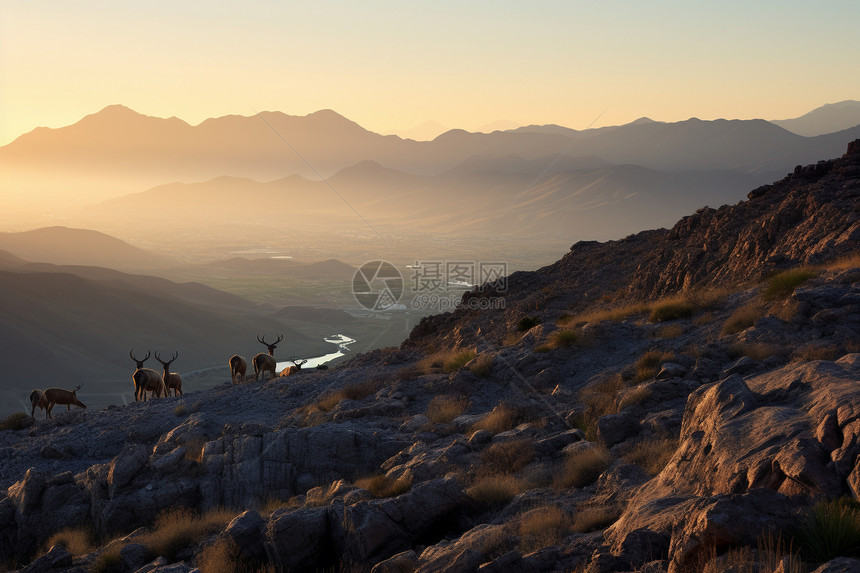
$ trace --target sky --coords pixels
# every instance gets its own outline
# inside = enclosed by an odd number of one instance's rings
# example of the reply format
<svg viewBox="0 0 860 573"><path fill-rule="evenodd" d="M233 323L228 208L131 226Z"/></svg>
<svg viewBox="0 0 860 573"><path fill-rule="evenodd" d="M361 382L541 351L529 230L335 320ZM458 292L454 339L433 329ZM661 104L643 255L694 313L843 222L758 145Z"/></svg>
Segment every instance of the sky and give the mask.
<svg viewBox="0 0 860 573"><path fill-rule="evenodd" d="M122 104L147 115L181 118L192 124L227 114L252 115L265 109L300 115L330 108L375 132L403 134L428 121L442 128L477 130L500 121L521 125L555 123L577 129L627 123L643 116L662 121L701 119L794 118L826 103L859 98L860 2L844 0L818 2L735 0L712 2L668 1L447 1L219 1L205 0L130 2L90 0L0 0L0 146L38 126L61 127L112 104Z"/></svg>

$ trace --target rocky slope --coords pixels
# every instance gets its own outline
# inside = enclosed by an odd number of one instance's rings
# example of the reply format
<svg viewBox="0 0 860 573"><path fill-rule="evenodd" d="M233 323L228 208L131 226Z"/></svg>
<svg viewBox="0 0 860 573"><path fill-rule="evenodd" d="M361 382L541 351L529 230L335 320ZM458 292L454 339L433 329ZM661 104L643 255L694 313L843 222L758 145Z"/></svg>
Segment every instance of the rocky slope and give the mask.
<svg viewBox="0 0 860 573"><path fill-rule="evenodd" d="M752 193L750 201L678 224L672 231L652 231L609 244L579 244L555 266L511 276L505 311L459 311L423 322L402 347L366 353L335 369L215 389L102 410L54 410L54 421L10 419L0 438L0 562L29 571L375 571L651 571L798 571L801 558L809 571L851 571L860 566L851 556L817 554L798 532L816 501L860 494L860 339L860 260L839 257L857 251L858 178L849 174L860 158L852 153ZM708 263L721 272L685 284L664 271L698 244L701 254L690 260L689 273ZM810 215L762 234L760 230L806 200ZM820 261L818 268L761 279L773 267ZM794 555L777 544L760 543L768 535L796 538ZM673 299L643 296L649 288L655 293L679 292ZM804 254L794 250L789 237L808 245ZM700 238L722 233L707 250ZM464 298L494 295L492 287Z"/></svg>

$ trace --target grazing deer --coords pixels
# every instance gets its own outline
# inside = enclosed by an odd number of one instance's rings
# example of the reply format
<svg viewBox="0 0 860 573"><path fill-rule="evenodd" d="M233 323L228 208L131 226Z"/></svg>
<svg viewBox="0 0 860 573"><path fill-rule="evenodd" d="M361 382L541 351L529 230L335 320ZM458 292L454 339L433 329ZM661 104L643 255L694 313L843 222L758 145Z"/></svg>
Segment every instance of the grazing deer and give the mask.
<svg viewBox="0 0 860 573"><path fill-rule="evenodd" d="M43 391L38 389L34 389L31 393L29 397L32 405L31 416L35 420L34 413L37 407L44 411L48 407L48 402L46 397ZM47 413L46 416L47 419Z"/></svg>
<svg viewBox="0 0 860 573"><path fill-rule="evenodd" d="M164 368L163 379L165 387L165 396L169 396L172 388L174 392L174 396L182 395L182 380L180 374L175 372L169 372L170 365L178 358L178 351L176 351L171 359L167 361L162 360L159 355L158 351L156 351L155 356L156 360L161 363Z"/></svg>
<svg viewBox="0 0 860 573"><path fill-rule="evenodd" d="M60 388L49 388L45 390L43 394L46 401L46 418L52 418L51 411L55 404L66 405L69 412L71 405L76 405L86 410L87 406L78 400L75 393L82 387L79 385L73 390L68 390ZM32 402L32 393L31 400Z"/></svg>
<svg viewBox="0 0 860 573"><path fill-rule="evenodd" d="M285 368L280 372L280 377L284 377L296 374L301 371L303 364L307 362L307 359L301 360L296 360L291 358L290 360L294 364Z"/></svg>
<svg viewBox="0 0 860 573"><path fill-rule="evenodd" d="M244 383L247 370L247 363L244 357L237 355L233 355L229 360L232 382L234 384L239 384Z"/></svg>
<svg viewBox="0 0 860 573"><path fill-rule="evenodd" d="M256 354L252 360L255 372L255 381L257 381L260 374L264 372L269 372L272 379L276 378L275 377L276 362L273 356L274 351L279 343L283 340L283 335L279 335L276 341L272 343L266 342L264 337L257 335L257 340L262 344L266 346L268 350L268 354L262 353Z"/></svg>
<svg viewBox="0 0 860 573"><path fill-rule="evenodd" d="M148 349L146 355L142 360L138 360L133 354L133 348L128 354L136 364L137 368L133 375L133 380L135 388L135 401L146 401L146 392L151 391L156 397L161 397L162 393L166 394L166 389L161 374L152 369L144 368L143 363L151 356Z"/></svg>

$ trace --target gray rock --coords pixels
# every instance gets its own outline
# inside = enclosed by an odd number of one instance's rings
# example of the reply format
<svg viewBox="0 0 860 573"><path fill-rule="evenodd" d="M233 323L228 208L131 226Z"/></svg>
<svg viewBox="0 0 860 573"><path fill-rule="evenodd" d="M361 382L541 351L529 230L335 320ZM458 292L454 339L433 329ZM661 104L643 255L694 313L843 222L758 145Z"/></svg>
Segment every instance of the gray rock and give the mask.
<svg viewBox="0 0 860 573"><path fill-rule="evenodd" d="M280 509L275 511L268 520L266 532L265 550L270 562L281 571L300 569L322 569L332 560L333 556L325 550L329 534L327 511L326 507L313 507L294 510Z"/></svg>
<svg viewBox="0 0 860 573"><path fill-rule="evenodd" d="M414 550L407 550L382 561L373 566L370 573L402 573L415 570L418 557Z"/></svg>
<svg viewBox="0 0 860 573"><path fill-rule="evenodd" d="M743 356L723 371L722 375L723 379L736 374L744 375L763 370L765 368L763 364L747 356Z"/></svg>
<svg viewBox="0 0 860 573"><path fill-rule="evenodd" d="M655 379L658 380L666 380L676 378L684 378L687 372L687 368L679 364L672 362L664 362Z"/></svg>
<svg viewBox="0 0 860 573"><path fill-rule="evenodd" d="M126 570L134 571L141 567L146 561L148 554L148 550L144 545L136 543L127 543L120 551L120 556Z"/></svg>
<svg viewBox="0 0 860 573"><path fill-rule="evenodd" d="M815 573L860 573L860 560L854 558L844 557L838 557L823 564L812 572Z"/></svg>
<svg viewBox="0 0 860 573"><path fill-rule="evenodd" d="M55 545L46 553L21 570L21 573L47 573L67 568L72 563L73 557L63 546Z"/></svg>
<svg viewBox="0 0 860 573"><path fill-rule="evenodd" d="M232 540L239 549L242 555L253 560L262 560L266 554L265 544L266 528L266 522L256 511L248 510L233 519L228 525L221 535Z"/></svg>
<svg viewBox="0 0 860 573"><path fill-rule="evenodd" d="M620 443L638 434L639 430L638 420L627 414L621 413L617 414L608 414L603 416L597 420L597 436L600 441L610 447Z"/></svg>

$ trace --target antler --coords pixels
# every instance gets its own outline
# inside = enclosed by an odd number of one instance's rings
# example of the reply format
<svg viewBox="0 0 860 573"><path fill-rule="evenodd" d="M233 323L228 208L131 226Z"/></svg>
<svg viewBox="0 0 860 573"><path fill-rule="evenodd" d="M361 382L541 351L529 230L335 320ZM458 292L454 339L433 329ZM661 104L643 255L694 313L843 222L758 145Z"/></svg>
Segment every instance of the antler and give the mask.
<svg viewBox="0 0 860 573"><path fill-rule="evenodd" d="M132 360L136 362L143 362L149 358L150 356L150 352L148 348L146 355L143 359L138 359L134 356L133 351L134 349L132 348L129 353L129 355Z"/></svg>
<svg viewBox="0 0 860 573"><path fill-rule="evenodd" d="M73 392L79 391L82 386L82 384L79 384L75 389Z"/></svg>
<svg viewBox="0 0 860 573"><path fill-rule="evenodd" d="M257 340L261 343L267 346L273 346L279 344L283 339L283 335L279 335L276 341L269 343L265 341L265 337L260 338L262 337L258 333L257 338Z"/></svg>
<svg viewBox="0 0 860 573"><path fill-rule="evenodd" d="M258 342L268 346L268 343L265 342L265 338L258 334L257 337Z"/></svg>
<svg viewBox="0 0 860 573"><path fill-rule="evenodd" d="M165 361L160 358L159 352L157 349L155 355L157 361L160 362L163 366L168 367L171 363L177 359L178 355L178 351L175 351L173 356L170 360L166 361Z"/></svg>

